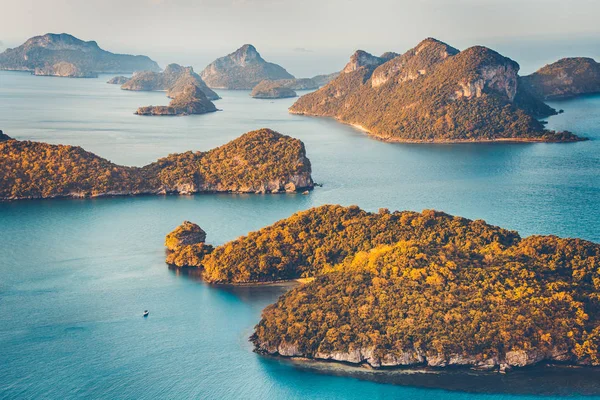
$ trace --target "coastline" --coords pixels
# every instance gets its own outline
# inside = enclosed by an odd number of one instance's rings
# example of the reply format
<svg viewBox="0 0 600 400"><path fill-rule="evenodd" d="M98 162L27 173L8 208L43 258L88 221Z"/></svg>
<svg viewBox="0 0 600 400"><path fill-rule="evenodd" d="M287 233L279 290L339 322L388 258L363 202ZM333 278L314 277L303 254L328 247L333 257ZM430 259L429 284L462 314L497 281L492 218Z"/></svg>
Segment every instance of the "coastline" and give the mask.
<svg viewBox="0 0 600 400"><path fill-rule="evenodd" d="M290 114L312 117L319 118L325 118L332 119L339 123L350 126L364 133L368 136L377 140L388 143L411 144L482 144L501 143L506 144L539 143L575 143L589 140L589 138L577 136L577 140L545 140L541 138L502 138L494 139L450 140L446 139L442 140L437 139L427 140L417 140L387 137L375 133L363 126L359 124L345 121L335 116L328 116L304 112L300 112L288 109Z"/></svg>

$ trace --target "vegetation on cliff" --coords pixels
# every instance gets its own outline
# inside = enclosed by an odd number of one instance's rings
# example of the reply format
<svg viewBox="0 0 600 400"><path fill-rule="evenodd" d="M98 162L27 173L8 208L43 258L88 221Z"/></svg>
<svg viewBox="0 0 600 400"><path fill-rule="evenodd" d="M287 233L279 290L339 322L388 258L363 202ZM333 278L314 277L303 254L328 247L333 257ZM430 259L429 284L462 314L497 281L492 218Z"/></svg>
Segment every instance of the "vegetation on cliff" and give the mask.
<svg viewBox="0 0 600 400"><path fill-rule="evenodd" d="M312 187L310 162L306 157L304 145L301 141L267 129L263 129L247 133L225 145L206 152L189 152L170 155L144 167L129 167L117 165L75 146L55 145L37 142L10 140L0 141L0 200L60 197L88 197L112 195L157 194L173 193L184 194L206 192L279 192L292 185L299 190Z"/></svg>
<svg viewBox="0 0 600 400"><path fill-rule="evenodd" d="M68 34L53 34L49 33L41 36L36 36L27 40L23 45L13 49L8 49L0 54L0 69L11 70L37 71L46 75L55 70L57 66L70 64L74 67L67 68L76 75L85 70L85 77L93 76L97 73L132 73L138 70L145 70L156 71L160 70L158 64L146 56L137 56L122 54L114 54L100 48L95 41L83 41ZM65 74L68 70L64 67L60 67L61 73Z"/></svg>
<svg viewBox="0 0 600 400"><path fill-rule="evenodd" d="M193 85L197 86L206 96L210 100L216 100L220 98L214 91L209 88L199 75L194 72L192 67L183 67L177 64L169 64L163 72L147 71L138 72L131 78L122 84L121 89L125 90L140 91L167 91L167 96L173 98L182 93L186 86Z"/></svg>
<svg viewBox="0 0 600 400"><path fill-rule="evenodd" d="M374 136L390 141L449 142L510 140L515 141L569 141L580 140L577 136L567 132L558 133L546 130L536 117L552 115L555 111L518 87L518 64L485 47L475 46L461 52L435 39L427 39L409 51L388 61L361 51L356 52L342 73L327 85L319 90L301 97L290 109L292 113L333 117L347 123L358 125Z"/></svg>
<svg viewBox="0 0 600 400"><path fill-rule="evenodd" d="M202 78L210 88L233 89L251 89L263 80L293 79L295 77L290 74L282 67L276 64L265 61L260 55L253 45L246 44L229 55L219 58L207 66L201 73Z"/></svg>
<svg viewBox="0 0 600 400"><path fill-rule="evenodd" d="M530 92L539 98L548 100L566 98L582 95L600 93L600 64L590 58L576 57L578 58L563 58L554 63L547 65L530 75L520 78L520 84Z"/></svg>
<svg viewBox="0 0 600 400"><path fill-rule="evenodd" d="M198 225L185 220L184 223L171 232L166 237L165 242L168 252L166 260L168 264L180 267L199 267L204 257L212 252L213 246L204 243L206 238L206 233Z"/></svg>
<svg viewBox="0 0 600 400"><path fill-rule="evenodd" d="M135 114L142 115L159 115L167 116L180 115L203 114L217 111L217 109L213 103L209 100L199 87L193 84L190 84L184 88L183 91L177 94L168 106L147 106L138 108Z"/></svg>
<svg viewBox="0 0 600 400"><path fill-rule="evenodd" d="M49 64L42 67L36 67L33 73L34 75L43 76L71 77L74 78L95 78L99 75L94 72L83 70L75 64L69 62L61 61L51 65Z"/></svg>

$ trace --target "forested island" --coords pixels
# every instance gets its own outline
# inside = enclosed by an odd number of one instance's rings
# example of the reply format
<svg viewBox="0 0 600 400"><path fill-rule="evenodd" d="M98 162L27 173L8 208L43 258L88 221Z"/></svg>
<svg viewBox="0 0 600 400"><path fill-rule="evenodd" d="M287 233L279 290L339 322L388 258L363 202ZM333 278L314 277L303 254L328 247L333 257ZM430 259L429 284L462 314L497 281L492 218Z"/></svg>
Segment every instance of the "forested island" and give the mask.
<svg viewBox="0 0 600 400"><path fill-rule="evenodd" d="M411 212L390 212L386 208L372 214L356 207L326 205L298 213L286 219L213 249L204 244L206 235L198 226L187 222L167 237L166 244L170 250L168 261L179 266L189 265L204 268L203 279L213 283L261 283L302 278L314 278L283 295L276 303L266 308L251 338L258 352L282 356L344 362L376 368L410 366L448 367L459 366L502 371L544 362L592 366L600 366L600 245L580 239L565 239L550 235L521 238L517 232L435 211Z"/></svg>
<svg viewBox="0 0 600 400"><path fill-rule="evenodd" d="M156 62L145 56L138 56L123 54L114 54L100 48L95 41L83 41L67 33L57 34L48 33L44 35L32 37L23 44L13 49L8 49L0 54L0 70L30 71L37 75L46 75L66 77L96 77L98 73L132 73L139 70L159 71L160 69Z"/></svg>
<svg viewBox="0 0 600 400"><path fill-rule="evenodd" d="M552 100L570 98L585 95L600 93L600 64L591 58L579 57L572 58L563 58L554 63L547 65L530 75L520 78L520 84L536 96L545 100Z"/></svg>
<svg viewBox="0 0 600 400"><path fill-rule="evenodd" d="M183 115L203 114L217 111L217 109L213 103L209 100L199 87L192 83L189 83L181 92L177 93L168 106L147 106L138 108L135 114L140 115L170 116Z"/></svg>
<svg viewBox="0 0 600 400"><path fill-rule="evenodd" d="M184 194L222 192L257 193L271 193L284 192L292 187L296 190L304 190L313 188L310 162L306 155L304 145L301 141L268 129L261 129L247 133L224 145L205 152L188 152L170 155L143 167L131 167L118 165L76 146L56 145L39 142L14 140L0 133L0 200L36 199L40 198L118 196L148 194Z"/></svg>
<svg viewBox="0 0 600 400"><path fill-rule="evenodd" d="M234 52L226 56L217 59L210 64L202 71L201 76L208 86L212 88L223 89L251 89L263 80L294 79L294 76L289 73L282 67L276 64L265 61L258 52L254 46L250 44L245 44Z"/></svg>
<svg viewBox="0 0 600 400"><path fill-rule="evenodd" d="M209 88L199 75L195 73L192 67L183 67L177 64L169 64L163 72L147 71L142 71L137 73L131 78L122 83L121 89L135 91L167 91L167 96L173 98L183 91L186 86L192 84L200 88L209 100L216 100L220 98L214 91Z"/></svg>
<svg viewBox="0 0 600 400"><path fill-rule="evenodd" d="M351 124L382 140L402 142L489 142L500 141L523 142L568 142L582 139L569 132L548 131L537 118L553 115L557 112L519 85L518 73L519 64L486 47L477 46L461 51L431 37L421 42L414 48L401 55L390 53L377 57L363 51L356 52L339 76L317 91L303 96L289 109L291 113L335 118L342 122Z"/></svg>

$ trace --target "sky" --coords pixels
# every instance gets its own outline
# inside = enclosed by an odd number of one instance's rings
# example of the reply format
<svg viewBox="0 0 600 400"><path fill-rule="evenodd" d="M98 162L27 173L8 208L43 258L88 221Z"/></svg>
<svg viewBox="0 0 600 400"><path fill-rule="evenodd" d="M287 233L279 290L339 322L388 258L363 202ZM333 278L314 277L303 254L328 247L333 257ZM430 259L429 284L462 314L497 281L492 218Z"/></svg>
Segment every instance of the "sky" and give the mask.
<svg viewBox="0 0 600 400"><path fill-rule="evenodd" d="M340 69L353 51L360 48L376 54L390 50L402 53L427 37L435 37L461 49L478 44L508 51L511 58L529 58L525 64L543 63L567 55L600 56L600 25L596 22L600 11L600 0L193 0L0 0L0 47L16 47L32 36L47 33L69 33L84 40L96 40L102 48L112 51L148 55L163 65L172 62L193 65L198 71L215 58L231 52L245 43L253 43L266 60L279 63L298 76L329 72Z"/></svg>

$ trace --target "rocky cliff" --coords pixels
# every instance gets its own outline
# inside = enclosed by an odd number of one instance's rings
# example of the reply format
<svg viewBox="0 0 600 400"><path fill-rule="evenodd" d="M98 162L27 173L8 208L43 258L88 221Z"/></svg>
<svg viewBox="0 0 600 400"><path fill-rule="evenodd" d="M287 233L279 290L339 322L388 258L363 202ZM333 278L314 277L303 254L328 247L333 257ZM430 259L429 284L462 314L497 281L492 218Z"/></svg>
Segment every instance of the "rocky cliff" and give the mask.
<svg viewBox="0 0 600 400"><path fill-rule="evenodd" d="M122 84L121 89L125 90L140 91L167 91L167 96L173 98L178 94L182 92L185 87L191 84L195 85L200 88L209 100L216 100L220 97L209 88L199 75L194 72L192 67L183 67L177 64L169 64L163 72L144 71L136 73L133 77Z"/></svg>
<svg viewBox="0 0 600 400"><path fill-rule="evenodd" d="M9 200L66 197L88 197L151 194L188 194L207 192L275 193L290 188L301 190L312 187L311 168L302 142L268 129L263 129L247 133L224 145L206 152L190 152L170 155L144 167L132 167L120 166L77 147L27 141L7 140L0 142L0 200Z"/></svg>
<svg viewBox="0 0 600 400"><path fill-rule="evenodd" d="M168 106L151 106L141 107L134 113L140 115L158 115L169 116L180 115L203 114L217 111L217 109L213 103L208 99L199 87L192 83L183 89L183 91L177 94Z"/></svg>
<svg viewBox="0 0 600 400"><path fill-rule="evenodd" d="M68 34L49 34L33 37L17 48L7 50L0 54L0 69L7 70L40 71L53 71L55 65L67 65L62 63L72 64L78 71L84 71L86 76L98 73L132 73L138 70L147 70L156 71L160 70L158 64L146 56L137 56L122 54L114 54L100 48L95 41L83 41ZM61 74L65 71L64 67L59 67ZM42 73L46 76L50 73Z"/></svg>
<svg viewBox="0 0 600 400"><path fill-rule="evenodd" d="M96 72L85 71L81 69L76 65L72 63L62 61L52 65L47 65L43 67L39 67L34 70L33 74L39 76L52 76L61 77L84 78L94 78L98 76Z"/></svg>
<svg viewBox="0 0 600 400"><path fill-rule="evenodd" d="M259 54L254 46L246 44L234 52L226 56L220 58L211 63L202 71L201 76L208 86L212 88L229 89L251 89L263 80L293 79L294 77L279 65L265 61Z"/></svg>
<svg viewBox="0 0 600 400"><path fill-rule="evenodd" d="M520 78L520 84L530 92L537 97L546 100L567 98L574 97L581 95L600 93L600 64L590 58L564 58L554 63L547 65L530 75Z"/></svg>
<svg viewBox="0 0 600 400"><path fill-rule="evenodd" d="M472 47L461 52L443 42L430 38L423 41L402 55L386 60L361 51L356 52L339 76L321 89L301 97L290 109L291 113L333 117L343 122L355 125L372 135L383 140L411 142L546 141L573 141L581 139L568 132L554 132L546 130L536 117L552 115L556 112L528 92L519 88L518 64L490 49L479 46Z"/></svg>

